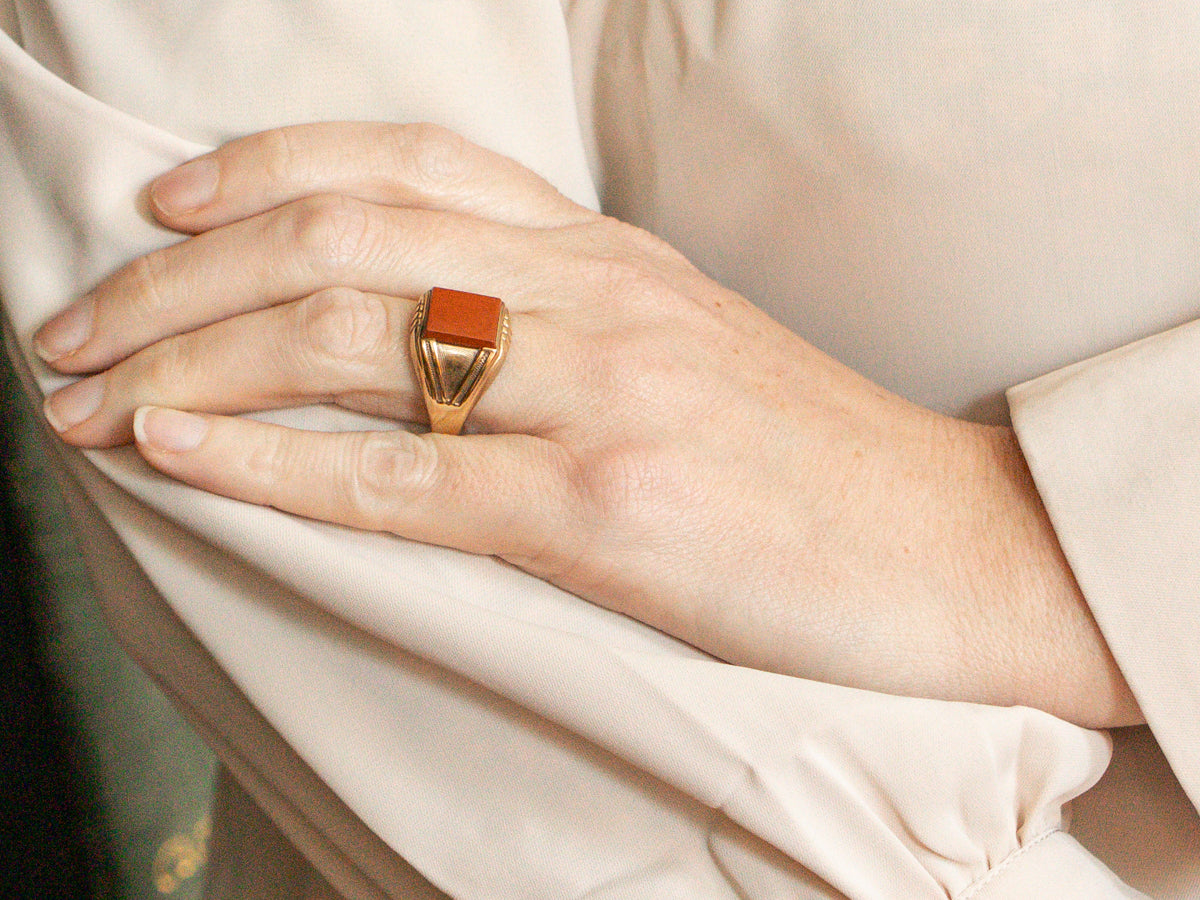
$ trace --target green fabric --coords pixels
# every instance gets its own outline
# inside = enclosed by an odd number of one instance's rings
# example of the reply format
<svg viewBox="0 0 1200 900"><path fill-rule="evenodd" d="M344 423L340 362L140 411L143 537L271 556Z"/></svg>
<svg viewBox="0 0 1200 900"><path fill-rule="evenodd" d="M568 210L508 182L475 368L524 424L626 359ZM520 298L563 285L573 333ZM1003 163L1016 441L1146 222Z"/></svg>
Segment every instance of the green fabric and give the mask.
<svg viewBox="0 0 1200 900"><path fill-rule="evenodd" d="M90 576L83 565L62 497L41 451L44 439L40 417L21 394L7 359L0 362L0 404L5 440L3 480L7 483L9 518L30 559L10 588L20 591L35 626L42 665L58 703L51 708L67 748L68 766L81 775L73 804L75 826L84 844L92 890L96 897L133 900L169 897L194 900L200 896L215 764L211 754L147 677L121 649L103 623ZM55 896L31 885L29 896ZM77 836L64 834L60 838L67 845Z"/></svg>

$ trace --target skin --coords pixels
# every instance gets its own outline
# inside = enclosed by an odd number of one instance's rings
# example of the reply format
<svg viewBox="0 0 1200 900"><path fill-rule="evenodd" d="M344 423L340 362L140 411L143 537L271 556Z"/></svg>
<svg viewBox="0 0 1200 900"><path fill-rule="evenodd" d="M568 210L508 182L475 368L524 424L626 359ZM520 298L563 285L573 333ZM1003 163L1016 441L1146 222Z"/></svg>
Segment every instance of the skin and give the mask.
<svg viewBox="0 0 1200 900"><path fill-rule="evenodd" d="M357 123L294 127L243 138L157 180L149 193L158 219L192 238L122 268L38 333L39 353L61 373L93 374L47 399L46 415L68 444L105 448L134 440L150 466L199 488L307 516L496 556L599 604L638 618L735 664L903 695L1038 707L1088 727L1136 723L1141 715L1079 592L1010 430L966 423L919 408L863 379L711 280L654 236L572 204L532 172L437 128ZM509 361L471 416L472 434L308 433L229 416L246 411L324 401L408 421L426 416L408 361L407 330L416 297L432 284L504 297L514 319Z"/></svg>

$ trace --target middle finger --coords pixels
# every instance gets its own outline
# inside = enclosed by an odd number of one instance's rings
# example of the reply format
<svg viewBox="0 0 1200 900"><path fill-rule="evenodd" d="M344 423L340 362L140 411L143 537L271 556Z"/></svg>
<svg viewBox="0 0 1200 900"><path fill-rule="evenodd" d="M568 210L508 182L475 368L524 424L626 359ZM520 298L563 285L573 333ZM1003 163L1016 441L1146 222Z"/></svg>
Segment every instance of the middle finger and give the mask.
<svg viewBox="0 0 1200 900"><path fill-rule="evenodd" d="M363 291L415 298L433 284L452 284L457 289L493 295L504 275L522 269L528 252L524 229L447 212L381 206L341 196L324 195L293 202L275 210L210 231L149 254L124 267L42 329L35 342L39 352L55 369L68 373L96 372L159 340L256 309L301 298L327 288L343 286ZM513 313L530 308L523 296L503 296Z"/></svg>

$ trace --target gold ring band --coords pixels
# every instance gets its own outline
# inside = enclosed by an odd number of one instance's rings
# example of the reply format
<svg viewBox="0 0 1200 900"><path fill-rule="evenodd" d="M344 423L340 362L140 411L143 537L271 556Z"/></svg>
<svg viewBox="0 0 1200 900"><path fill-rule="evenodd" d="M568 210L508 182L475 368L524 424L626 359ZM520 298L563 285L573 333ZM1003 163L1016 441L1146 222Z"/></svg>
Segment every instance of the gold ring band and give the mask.
<svg viewBox="0 0 1200 900"><path fill-rule="evenodd" d="M410 327L410 352L416 375L424 396L432 431L445 434L459 434L469 414L496 376L505 358L510 340L510 316L503 302L495 297L435 287L421 296Z"/></svg>

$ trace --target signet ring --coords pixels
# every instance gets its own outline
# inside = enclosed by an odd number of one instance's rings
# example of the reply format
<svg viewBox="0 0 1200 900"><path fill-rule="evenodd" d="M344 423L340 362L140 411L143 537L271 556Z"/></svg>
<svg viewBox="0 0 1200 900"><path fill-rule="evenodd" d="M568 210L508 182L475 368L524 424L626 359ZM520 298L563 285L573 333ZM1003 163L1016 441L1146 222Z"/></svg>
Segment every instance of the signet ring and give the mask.
<svg viewBox="0 0 1200 900"><path fill-rule="evenodd" d="M459 434L472 410L495 378L506 357L511 335L510 315L502 301L495 297L438 287L434 287L420 297L410 328L410 352L417 380L422 390L432 431L444 434Z"/></svg>

